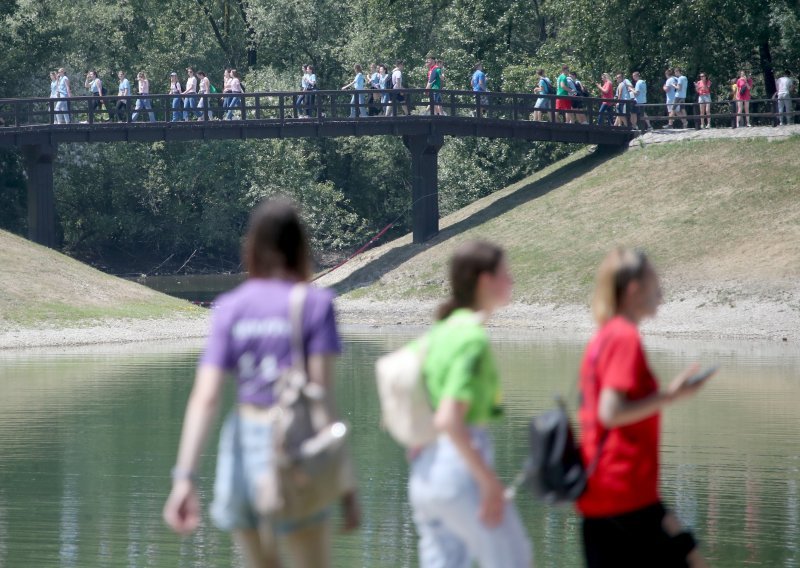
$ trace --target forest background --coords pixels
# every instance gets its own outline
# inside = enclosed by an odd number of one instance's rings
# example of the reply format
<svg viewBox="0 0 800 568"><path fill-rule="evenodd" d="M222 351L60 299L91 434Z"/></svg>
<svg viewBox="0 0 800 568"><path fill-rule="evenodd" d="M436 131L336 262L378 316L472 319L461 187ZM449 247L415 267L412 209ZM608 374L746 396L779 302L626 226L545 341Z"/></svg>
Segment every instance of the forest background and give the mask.
<svg viewBox="0 0 800 568"><path fill-rule="evenodd" d="M65 66L75 95L83 95L85 71L96 68L111 93L117 90L116 72L123 69L131 79L141 69L149 74L152 93L166 92L173 69L184 80L187 65L206 72L220 91L224 66L239 68L248 91L298 90L302 63L314 63L321 89L336 89L352 80L353 64L406 62L405 85L417 89L425 86L424 56L431 50L445 60L445 88L467 89L474 63L483 61L490 91L531 92L536 68L543 67L553 81L563 63L569 64L592 90L602 72L640 70L647 81L650 102L662 101L663 69L679 64L692 81L702 69L711 76L715 98L728 98L728 82L743 67L755 76L754 97L774 94L774 76L787 68L800 71L800 2L786 0L425 0L149 0L7 0L0 3L0 98L49 96L49 71ZM169 257L159 270L170 272L192 256L184 271L238 271L240 238L251 206L266 197L284 193L299 202L310 228L319 263L330 264L392 221L399 220L385 239L408 232L410 222L409 158L399 137L129 144L61 145L55 177L59 241L64 252L115 273L145 273ZM444 215L534 172L577 149L573 146L548 143L475 139L448 139L440 154L440 210ZM20 234L27 233L24 165L17 151L0 149L0 228Z"/></svg>

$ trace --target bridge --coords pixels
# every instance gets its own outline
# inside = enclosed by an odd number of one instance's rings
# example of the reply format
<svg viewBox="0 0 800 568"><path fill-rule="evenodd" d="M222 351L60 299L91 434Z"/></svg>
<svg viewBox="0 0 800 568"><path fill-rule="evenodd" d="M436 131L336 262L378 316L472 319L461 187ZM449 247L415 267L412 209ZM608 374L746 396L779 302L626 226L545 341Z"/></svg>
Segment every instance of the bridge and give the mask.
<svg viewBox="0 0 800 568"><path fill-rule="evenodd" d="M433 91L405 89L397 90L274 92L199 95L192 98L198 108L187 110L189 120L183 121L183 101L190 97L158 94L127 96L128 111L116 117L115 109L116 97L95 97L0 99L0 146L16 147L23 153L26 165L29 239L50 247L56 246L53 166L61 143L135 142L365 136L401 136L411 156L413 242L421 243L436 235L439 227L437 156L446 136L498 138L589 144L611 147L627 145L635 134L630 128L596 124L603 101L614 110L618 101L584 97L564 97L581 104L581 109L555 111L555 96L520 93L482 93L454 90ZM537 99L549 99L549 108L540 113L539 120L532 120ZM137 123L132 121L133 109L141 98L153 108L140 110ZM620 110L629 118L630 107Z"/></svg>

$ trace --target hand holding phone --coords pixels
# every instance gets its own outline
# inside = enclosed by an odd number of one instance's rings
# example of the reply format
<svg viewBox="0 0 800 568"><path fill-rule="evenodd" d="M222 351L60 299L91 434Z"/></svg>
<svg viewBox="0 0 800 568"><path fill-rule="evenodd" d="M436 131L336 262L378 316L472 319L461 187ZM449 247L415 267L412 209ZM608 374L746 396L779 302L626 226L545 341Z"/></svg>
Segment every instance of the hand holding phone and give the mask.
<svg viewBox="0 0 800 568"><path fill-rule="evenodd" d="M719 365L713 365L691 376L685 381L685 385L692 386L700 383L708 379L719 369Z"/></svg>

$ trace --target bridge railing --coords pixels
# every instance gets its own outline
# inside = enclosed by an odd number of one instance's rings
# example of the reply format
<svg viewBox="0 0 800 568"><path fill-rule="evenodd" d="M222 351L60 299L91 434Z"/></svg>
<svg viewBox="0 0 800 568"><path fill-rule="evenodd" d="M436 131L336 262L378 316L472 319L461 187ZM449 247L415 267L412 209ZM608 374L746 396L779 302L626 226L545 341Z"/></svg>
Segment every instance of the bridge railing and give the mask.
<svg viewBox="0 0 800 568"><path fill-rule="evenodd" d="M157 123L214 120L288 121L313 119L318 121L396 118L431 114L474 119L524 121L537 120L570 123L591 123L613 128L616 119L629 119L631 108L622 101L584 97L560 97L527 93L483 92L451 90L397 89L370 89L358 91L350 90L293 92L215 93L190 96L163 94L116 96L84 96L65 98L0 99L0 125L20 127L82 123L89 124L148 122ZM571 109L555 109L558 98L571 102ZM117 103L126 100L124 107Z"/></svg>
<svg viewBox="0 0 800 568"><path fill-rule="evenodd" d="M685 117L681 116L669 117L669 105L662 103L650 103L637 106L646 113L651 124L665 126L671 121L676 125L682 123L682 118L686 118L691 128L701 128L701 119L711 118L713 127L737 127L737 118L742 126L746 123L745 113L738 113L736 100L717 100L709 103L709 115L700 115L700 103L696 101L683 103L679 105L686 113ZM784 113L779 113L778 99L770 99L754 99L749 101L749 110L748 115L751 123L755 126L777 126L782 119L792 123L796 120L795 117L800 116L800 98L787 98L788 112Z"/></svg>

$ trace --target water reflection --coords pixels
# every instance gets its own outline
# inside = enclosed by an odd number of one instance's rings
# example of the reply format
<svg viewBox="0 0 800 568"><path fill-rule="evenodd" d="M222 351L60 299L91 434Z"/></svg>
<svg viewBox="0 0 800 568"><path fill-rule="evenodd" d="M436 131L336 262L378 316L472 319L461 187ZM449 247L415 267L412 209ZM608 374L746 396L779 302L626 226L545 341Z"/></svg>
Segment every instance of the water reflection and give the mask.
<svg viewBox="0 0 800 568"><path fill-rule="evenodd" d="M181 540L166 531L160 517L199 344L172 346L163 345L69 350L61 354L3 353L0 361L0 567L236 566L239 556L225 535L205 524L194 536ZM665 498L696 532L714 565L797 566L800 531L798 492L800 457L796 437L800 424L800 354L781 344L680 342L650 341L653 367L666 379L690 361L720 362L724 369L699 399L670 409L664 419L663 486ZM363 530L336 540L336 566L399 567L416 565L416 539L406 496L406 464L402 453L381 429L372 373L375 357L405 342L407 335L373 330L349 334L339 370L337 393L344 415L354 426L353 446L358 461L364 512ZM579 342L534 336L523 338L497 329L495 346L505 385L506 421L495 428L499 472L509 481L524 457L526 424L531 414L551 407L553 394L570 392L583 346ZM580 566L579 526L570 509L545 507L523 492L518 505L534 541L537 566ZM200 492L205 505L209 500L214 449L210 445L201 473Z"/></svg>

